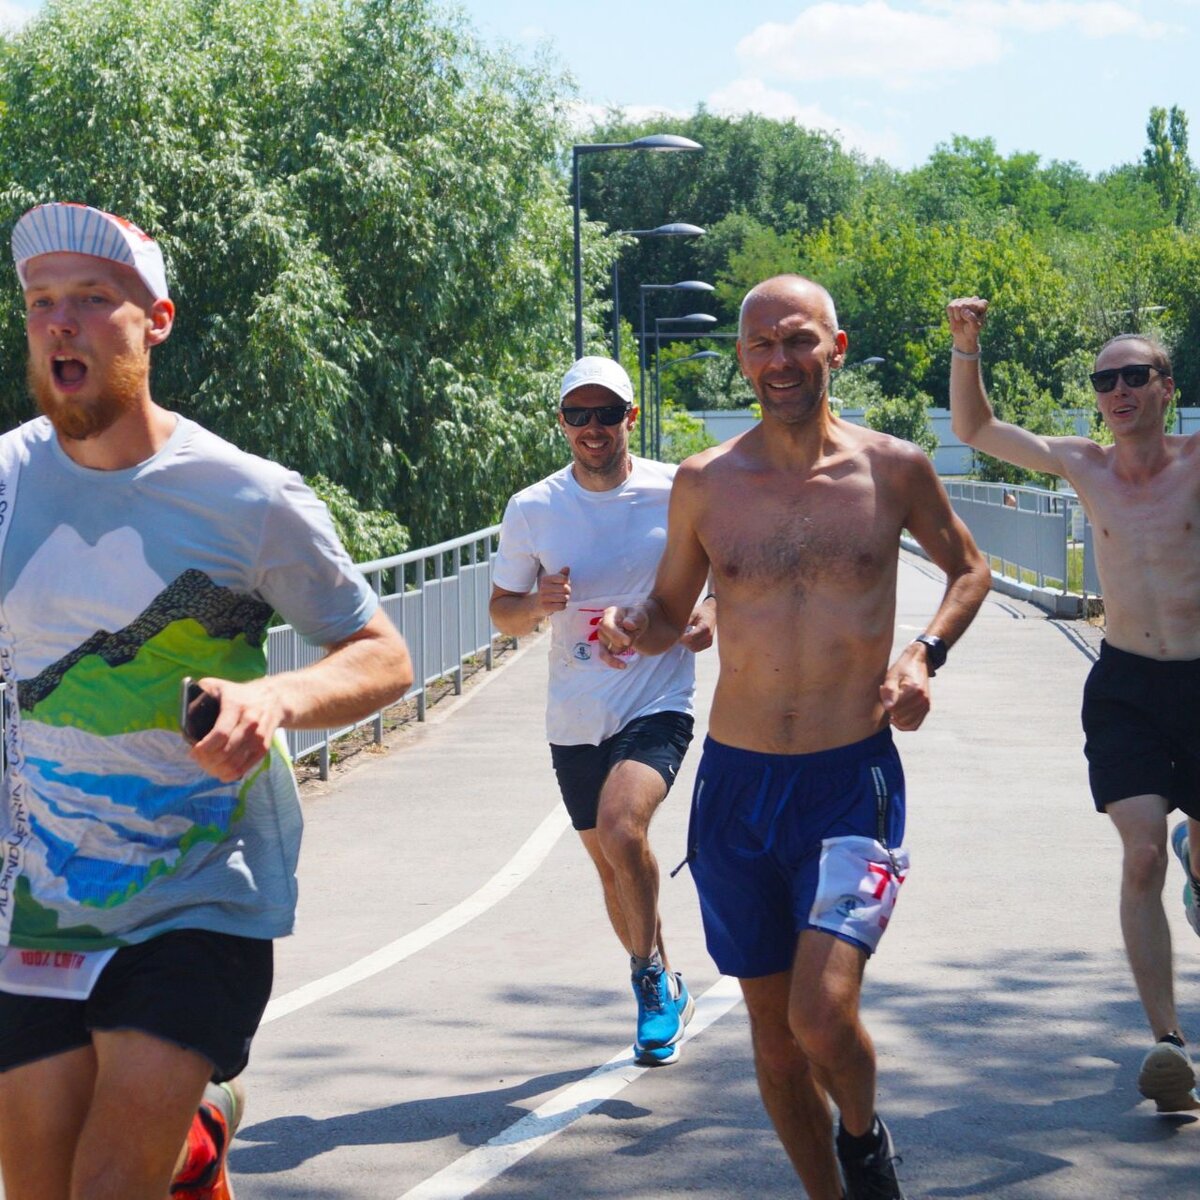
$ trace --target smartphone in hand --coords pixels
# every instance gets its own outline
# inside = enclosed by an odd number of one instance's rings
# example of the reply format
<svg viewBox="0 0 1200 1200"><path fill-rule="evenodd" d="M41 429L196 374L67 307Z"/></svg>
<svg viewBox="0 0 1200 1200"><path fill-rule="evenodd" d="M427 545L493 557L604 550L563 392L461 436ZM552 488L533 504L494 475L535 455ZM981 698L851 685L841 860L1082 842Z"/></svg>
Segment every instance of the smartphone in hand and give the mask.
<svg viewBox="0 0 1200 1200"><path fill-rule="evenodd" d="M184 677L181 682L180 703L180 725L183 738L190 744L195 744L203 739L212 730L218 715L220 706L217 698L205 691L189 677Z"/></svg>

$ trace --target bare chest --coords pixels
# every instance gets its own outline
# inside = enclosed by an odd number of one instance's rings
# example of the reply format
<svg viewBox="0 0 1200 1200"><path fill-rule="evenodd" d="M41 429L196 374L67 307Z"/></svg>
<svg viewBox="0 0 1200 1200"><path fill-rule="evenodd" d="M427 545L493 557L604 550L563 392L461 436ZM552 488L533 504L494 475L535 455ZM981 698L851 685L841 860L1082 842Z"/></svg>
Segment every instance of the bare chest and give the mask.
<svg viewBox="0 0 1200 1200"><path fill-rule="evenodd" d="M743 585L767 591L786 588L798 597L815 590L858 593L870 590L894 571L899 527L894 513L887 513L870 478L838 481L821 480L768 492L758 491L744 502L714 506L701 525L700 533L717 579L733 587Z"/></svg>
<svg viewBox="0 0 1200 1200"><path fill-rule="evenodd" d="M1081 494L1086 503L1098 559L1112 570L1136 570L1172 574L1200 561L1200 475L1177 464L1148 482L1133 484L1109 479L1106 486L1088 488L1087 481L1081 481Z"/></svg>

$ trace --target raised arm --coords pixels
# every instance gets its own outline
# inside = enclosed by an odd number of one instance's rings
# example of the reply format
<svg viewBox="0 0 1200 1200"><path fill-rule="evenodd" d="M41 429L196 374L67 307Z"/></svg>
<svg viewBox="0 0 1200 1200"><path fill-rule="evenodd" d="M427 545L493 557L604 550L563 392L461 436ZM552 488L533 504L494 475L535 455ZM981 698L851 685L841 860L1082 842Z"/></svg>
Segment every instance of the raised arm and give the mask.
<svg viewBox="0 0 1200 1200"><path fill-rule="evenodd" d="M701 495L701 468L689 459L677 471L670 496L666 547L660 561L653 590L647 600L628 608L611 608L606 611L599 627L601 648L618 652L632 647L643 654L662 654L679 640L696 614L715 616L715 603L710 600L698 608L697 601L708 577L709 560L697 534L697 524ZM603 658L609 665L621 667L626 664L606 653Z"/></svg>
<svg viewBox="0 0 1200 1200"><path fill-rule="evenodd" d="M1061 475L1065 474L1059 444L1063 439L1045 437L1012 424L996 419L986 395L981 372L980 332L986 319L989 301L976 297L952 300L946 308L953 340L950 379L951 426L954 432L963 442L987 454L1030 470Z"/></svg>

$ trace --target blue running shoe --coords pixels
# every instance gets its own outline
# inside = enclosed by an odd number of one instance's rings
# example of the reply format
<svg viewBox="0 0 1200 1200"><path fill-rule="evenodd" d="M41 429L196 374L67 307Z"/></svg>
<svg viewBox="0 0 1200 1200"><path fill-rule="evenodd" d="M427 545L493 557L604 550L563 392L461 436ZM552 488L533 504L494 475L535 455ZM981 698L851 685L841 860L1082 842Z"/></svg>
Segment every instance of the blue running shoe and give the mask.
<svg viewBox="0 0 1200 1200"><path fill-rule="evenodd" d="M680 1039L672 1044L656 1047L635 1047L636 1060L642 1065L652 1066L669 1065L679 1059L683 1030L690 1022L694 1012L695 1004L680 973L676 972L667 976L668 985L674 996L674 1005L681 1022Z"/></svg>
<svg viewBox="0 0 1200 1200"><path fill-rule="evenodd" d="M637 1032L634 1045L635 1060L646 1065L664 1065L678 1060L679 1046L687 1021L691 1018L694 1004L679 974L667 972L658 962L632 974L632 984L638 1007Z"/></svg>
<svg viewBox="0 0 1200 1200"><path fill-rule="evenodd" d="M1184 868L1186 881L1183 892L1183 900L1186 916L1194 932L1200 935L1200 911L1197 904L1197 882L1191 872L1188 835L1188 822L1185 820L1176 825L1171 835L1172 848Z"/></svg>

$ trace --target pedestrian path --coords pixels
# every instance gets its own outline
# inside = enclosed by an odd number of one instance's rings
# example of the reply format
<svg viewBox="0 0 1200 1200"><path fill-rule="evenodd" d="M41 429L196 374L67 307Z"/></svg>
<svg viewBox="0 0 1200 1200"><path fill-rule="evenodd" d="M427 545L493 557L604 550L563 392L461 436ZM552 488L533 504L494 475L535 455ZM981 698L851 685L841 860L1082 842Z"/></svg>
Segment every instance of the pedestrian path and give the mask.
<svg viewBox="0 0 1200 1200"><path fill-rule="evenodd" d="M363 1200L589 1196L652 1200L682 1192L710 1199L798 1194L756 1095L744 1009L708 961L687 870L662 887L669 952L709 1011L675 1067L639 1070L628 1057L633 1005L622 955L604 921L598 884L560 810L542 732L546 643L534 639L478 691L408 742L307 800L300 931L280 945L276 996L250 1066L250 1115L232 1157L240 1200L311 1197ZM1120 949L1116 912L1117 846L1107 822L1090 811L1078 720L1080 689L1101 637L1090 625L1054 621L1022 602L994 595L934 683L934 711L921 732L898 737L909 781L912 872L891 930L869 970L865 1005L880 1054L880 1091L913 1196L1191 1198L1200 1123L1154 1117L1133 1086L1146 1038ZM940 575L922 559L902 556L896 645L919 633L941 594ZM696 746L652 833L664 869L682 859ZM1172 907L1180 964L1181 1009L1200 1026L1196 938ZM699 657L701 718L715 682L716 655Z"/></svg>
<svg viewBox="0 0 1200 1200"><path fill-rule="evenodd" d="M274 998L248 1070L249 1112L231 1158L238 1200L447 1200L460 1196L521 1198L795 1197L799 1192L756 1096L744 1009L707 958L689 874L665 878L684 853L688 797L699 751L695 745L652 833L664 872L662 907L670 955L704 1005L678 1065L646 1071L628 1059L633 1007L625 961L604 919L595 875L561 813L542 733L546 641L534 639L479 688L398 747L307 795L299 931L279 944ZM1053 621L1023 602L993 595L934 683L934 710L921 732L897 736L908 776L912 870L890 931L869 968L864 1007L879 1050L881 1106L895 1135L910 1196L1192 1200L1200 1148L1200 1121L1155 1117L1133 1084L1147 1038L1120 947L1116 908L1118 849L1112 830L1090 807L1078 720L1080 690L1101 636L1090 625ZM939 575L927 562L902 555L896 645L920 632L942 593ZM1200 945L1183 918L1172 876L1169 912L1176 943L1182 1020L1200 1036ZM700 656L699 734L716 676L716 654Z"/></svg>

